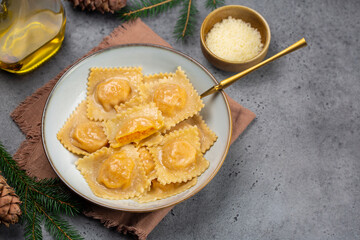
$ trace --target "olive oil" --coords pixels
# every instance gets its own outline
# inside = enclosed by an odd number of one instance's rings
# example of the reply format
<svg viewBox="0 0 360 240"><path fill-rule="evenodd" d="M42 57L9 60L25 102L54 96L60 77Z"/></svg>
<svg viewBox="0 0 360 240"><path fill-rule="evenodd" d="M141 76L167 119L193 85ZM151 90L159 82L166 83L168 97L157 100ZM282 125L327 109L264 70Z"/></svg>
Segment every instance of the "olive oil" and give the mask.
<svg viewBox="0 0 360 240"><path fill-rule="evenodd" d="M60 0L2 0L2 12L0 12L0 68L7 71L20 74L28 72L34 69L57 52L61 46L64 37L66 20L63 7Z"/></svg>

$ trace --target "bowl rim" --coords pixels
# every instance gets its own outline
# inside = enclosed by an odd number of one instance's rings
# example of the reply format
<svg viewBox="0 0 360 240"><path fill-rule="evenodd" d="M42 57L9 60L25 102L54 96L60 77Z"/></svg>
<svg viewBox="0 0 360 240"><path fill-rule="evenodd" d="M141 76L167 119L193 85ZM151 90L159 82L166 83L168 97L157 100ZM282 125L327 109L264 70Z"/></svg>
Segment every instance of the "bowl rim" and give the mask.
<svg viewBox="0 0 360 240"><path fill-rule="evenodd" d="M49 103L57 86L61 83L61 80L79 64L97 54L117 48L130 47L151 47L158 48L172 52L180 55L192 62L199 67L208 74L215 84L218 84L218 82L214 76L201 64L197 61L191 57L179 51L172 48L160 45L155 44L139 43L133 43L129 44L122 44L110 47L105 48L97 51L86 56L77 61L66 70L61 76L53 87L47 99L42 113L41 126L41 135L42 145L45 152L47 158L52 168L56 174L68 188L83 198L93 203L110 209L131 212L136 212L141 213L150 212L162 209L176 205L192 197L200 191L211 182L212 179L216 176L223 164L227 156L231 143L231 139L233 131L232 118L230 106L228 100L224 91L218 91L223 96L229 116L229 136L227 140L226 147L219 164L217 167L207 180L195 190L188 196L184 198L162 206L149 209L128 209L119 207L115 207L96 201L85 195L81 193L76 189L63 177L59 171L55 166L52 161L48 152L46 141L44 137L44 133L46 113Z"/></svg>
<svg viewBox="0 0 360 240"><path fill-rule="evenodd" d="M268 48L270 44L271 37L271 33L270 28L266 20L260 13L253 9L242 5L228 5L217 8L213 11L209 13L203 21L200 30L200 34L201 44L212 57L227 63L234 64L246 64L251 62L255 60L261 56L268 51ZM238 8L245 9L253 14L258 16L263 22L267 31L267 36L266 41L261 52L252 58L245 61L234 61L225 59L218 56L213 53L207 46L205 41L205 37L203 33L204 25L205 21L206 21L212 17L215 13L228 8Z"/></svg>

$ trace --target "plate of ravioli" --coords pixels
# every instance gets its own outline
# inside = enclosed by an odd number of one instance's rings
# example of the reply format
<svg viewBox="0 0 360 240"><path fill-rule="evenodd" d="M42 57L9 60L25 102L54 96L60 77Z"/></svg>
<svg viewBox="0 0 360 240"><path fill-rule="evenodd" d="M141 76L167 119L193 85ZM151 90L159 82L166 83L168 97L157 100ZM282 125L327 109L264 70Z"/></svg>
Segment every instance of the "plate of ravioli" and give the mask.
<svg viewBox="0 0 360 240"><path fill-rule="evenodd" d="M90 55L77 63L64 73L51 92L43 112L42 131L43 145L50 163L57 174L67 186L84 198L102 206L118 210L137 212L152 211L174 205L188 199L206 186L219 170L229 149L232 130L232 123L229 105L223 92L201 99L199 95L217 82L210 72L192 58L176 50L162 46L147 44L131 44L109 48Z"/></svg>

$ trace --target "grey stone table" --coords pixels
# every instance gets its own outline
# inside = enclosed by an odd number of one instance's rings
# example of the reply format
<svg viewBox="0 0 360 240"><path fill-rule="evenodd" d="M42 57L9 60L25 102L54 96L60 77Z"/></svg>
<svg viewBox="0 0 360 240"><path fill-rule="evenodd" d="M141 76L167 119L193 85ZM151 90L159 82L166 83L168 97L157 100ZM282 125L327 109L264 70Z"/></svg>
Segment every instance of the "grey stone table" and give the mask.
<svg viewBox="0 0 360 240"><path fill-rule="evenodd" d="M268 56L273 55L303 37L307 39L309 46L258 70L225 90L230 96L257 114L256 120L232 146L223 166L215 178L201 191L190 199L176 206L150 234L149 239L360 239L360 43L360 0L339 1L335 0L321 1L228 0L225 4L239 4L251 7L261 13L269 23L272 35ZM34 72L21 76L0 72L0 139L12 155L25 138L8 116L19 103L63 69L96 45L121 22L113 16L75 11L68 2L64 2L68 17L65 40L60 52ZM204 59L199 46L199 25L209 12L204 6L202 1L195 1L200 9L196 34L186 43L178 42L171 36L179 7L157 18L143 19L152 29L177 49L193 57L211 71L219 81L232 74L215 69ZM111 229L105 229L99 221L80 216L68 219L86 239L121 239L125 237ZM8 228L0 225L0 239L23 239L23 229L19 224ZM52 239L45 232L44 239Z"/></svg>

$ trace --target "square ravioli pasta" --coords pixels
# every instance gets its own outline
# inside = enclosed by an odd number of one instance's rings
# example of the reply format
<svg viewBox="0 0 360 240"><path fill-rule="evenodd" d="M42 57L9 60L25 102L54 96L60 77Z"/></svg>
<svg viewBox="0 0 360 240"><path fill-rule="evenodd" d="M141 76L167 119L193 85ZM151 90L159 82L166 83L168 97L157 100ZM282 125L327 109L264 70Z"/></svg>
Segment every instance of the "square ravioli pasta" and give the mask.
<svg viewBox="0 0 360 240"><path fill-rule="evenodd" d="M142 164L139 158L139 153L133 145L127 145L119 149L107 148L103 148L88 156L78 159L76 165L78 169L84 177L92 191L97 196L103 198L115 200L128 199L138 196L149 189L151 182L146 176L146 174Z"/></svg>
<svg viewBox="0 0 360 240"><path fill-rule="evenodd" d="M122 110L127 108L139 104L141 101L140 85L142 84L143 73L142 75L142 68L138 67L118 68L96 68L90 68L90 74L88 78L87 99L87 116L92 120L101 121L115 117L117 112L114 108L122 106Z"/></svg>
<svg viewBox="0 0 360 240"><path fill-rule="evenodd" d="M93 152L107 145L108 141L104 131L104 123L92 121L86 117L86 102L84 99L77 107L60 130L57 135L58 139L66 149L75 154L82 155L88 155Z"/></svg>
<svg viewBox="0 0 360 240"><path fill-rule="evenodd" d="M170 197L185 191L190 188L194 186L197 182L197 177L193 178L193 179L186 182L176 183L172 183L164 185L157 181L156 179L152 180L151 186L149 191L143 193L143 194L136 198L134 200L140 203L144 203L162 199Z"/></svg>
<svg viewBox="0 0 360 240"><path fill-rule="evenodd" d="M214 144L217 139L217 135L211 130L205 122L200 114L197 114L192 117L185 120L179 123L166 132L169 133L176 130L182 129L189 126L197 126L199 130L200 143L201 147L201 152L204 153Z"/></svg>
<svg viewBox="0 0 360 240"><path fill-rule="evenodd" d="M115 200L131 199L141 203L159 200L176 195L194 186L197 182L197 178L208 168L210 163L202 156L214 143L217 139L215 133L211 131L199 114L204 105L198 94L182 69L178 67L176 72L143 75L141 67L100 68L96 67L90 69L88 80L87 97L74 111L57 135L59 140L68 151L80 155L86 155L75 163L77 168L83 176L93 193L98 197Z"/></svg>
<svg viewBox="0 0 360 240"><path fill-rule="evenodd" d="M140 147L138 149L140 161L144 168L146 176L147 176L149 180L152 180L156 178L157 176L155 166L155 162L153 157L150 153L148 149L145 147Z"/></svg>
<svg viewBox="0 0 360 240"><path fill-rule="evenodd" d="M149 75L145 75L143 79L143 82L146 83L156 82L160 80L160 79L167 78L171 77L175 75L176 74L172 72L170 73L158 73Z"/></svg>
<svg viewBox="0 0 360 240"><path fill-rule="evenodd" d="M153 82L147 83L141 86L145 102L154 102L161 112L164 117L164 130L169 129L181 121L194 115L202 109L204 105L198 94L182 69L178 67L174 75L169 74L168 76Z"/></svg>
<svg viewBox="0 0 360 240"><path fill-rule="evenodd" d="M206 160L201 152L200 148L199 129L195 126L191 126L170 133L165 136L159 146L149 148L150 153L154 156L155 166L158 181L163 185L171 183L185 182L202 174L209 166L209 161Z"/></svg>
<svg viewBox="0 0 360 240"><path fill-rule="evenodd" d="M147 104L131 108L119 114L114 118L105 122L105 132L108 138L111 147L114 148L120 147L129 143L138 143L142 140L159 131L163 127L164 123L163 117L161 113L154 103L149 103L151 104Z"/></svg>

